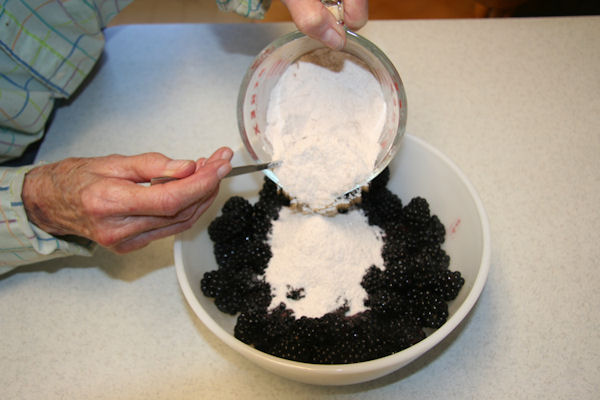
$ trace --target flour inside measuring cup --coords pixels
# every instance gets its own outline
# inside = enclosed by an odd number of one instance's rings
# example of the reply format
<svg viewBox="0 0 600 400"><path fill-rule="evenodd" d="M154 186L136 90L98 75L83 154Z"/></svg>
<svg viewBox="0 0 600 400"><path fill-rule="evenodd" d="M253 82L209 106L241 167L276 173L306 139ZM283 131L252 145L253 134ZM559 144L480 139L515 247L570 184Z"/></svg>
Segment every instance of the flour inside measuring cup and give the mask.
<svg viewBox="0 0 600 400"><path fill-rule="evenodd" d="M267 115L266 137L273 146L273 160L282 160L282 164L275 171L281 185L293 201L307 206L314 210L324 209L334 204L350 200L340 198L348 191L365 182L375 165L380 149L378 141L385 122L386 105L380 84L364 63L348 53L319 49L304 56L288 67L271 92Z"/></svg>

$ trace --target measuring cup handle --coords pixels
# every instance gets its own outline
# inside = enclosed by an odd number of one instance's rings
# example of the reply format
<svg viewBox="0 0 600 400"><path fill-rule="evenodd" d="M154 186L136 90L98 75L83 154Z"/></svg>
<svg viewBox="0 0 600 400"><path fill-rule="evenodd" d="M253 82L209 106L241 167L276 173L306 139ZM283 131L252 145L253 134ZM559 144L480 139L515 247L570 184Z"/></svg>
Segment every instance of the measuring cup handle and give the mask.
<svg viewBox="0 0 600 400"><path fill-rule="evenodd" d="M343 0L321 0L322 4L333 14L337 21L339 25L344 25L344 15Z"/></svg>

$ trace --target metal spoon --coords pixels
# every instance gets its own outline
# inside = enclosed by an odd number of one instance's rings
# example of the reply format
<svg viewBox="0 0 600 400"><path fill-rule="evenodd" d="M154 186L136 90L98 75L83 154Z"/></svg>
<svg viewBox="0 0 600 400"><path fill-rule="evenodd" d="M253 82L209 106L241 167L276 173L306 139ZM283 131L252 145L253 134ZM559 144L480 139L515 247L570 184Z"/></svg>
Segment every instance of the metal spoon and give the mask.
<svg viewBox="0 0 600 400"><path fill-rule="evenodd" d="M232 169L224 178L232 177L243 174L255 172L279 166L281 163L281 161L273 161L271 162L234 167ZM161 184L175 180L180 178L165 176L161 177L155 177L150 179L150 185Z"/></svg>

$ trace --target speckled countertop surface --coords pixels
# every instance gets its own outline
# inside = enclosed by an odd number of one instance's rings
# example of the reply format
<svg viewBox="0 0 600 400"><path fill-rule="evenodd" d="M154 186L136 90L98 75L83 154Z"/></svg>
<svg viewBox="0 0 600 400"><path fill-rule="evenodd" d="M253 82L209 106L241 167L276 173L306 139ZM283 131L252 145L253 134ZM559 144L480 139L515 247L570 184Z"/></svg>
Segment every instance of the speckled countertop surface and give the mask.
<svg viewBox="0 0 600 400"><path fill-rule="evenodd" d="M291 382L264 371L227 348L197 320L180 293L173 265L172 238L159 241L138 252L119 257L101 250L92 258L68 258L25 267L0 277L0 389L2 399L197 399L227 398L266 399L424 399L506 399L510 398L597 399L600 392L600 247L598 243L600 216L600 17L574 18L371 22L360 32L383 49L398 68L406 87L409 111L408 132L427 141L451 158L475 185L489 214L492 236L492 267L481 299L463 324L439 346L402 370L369 383L344 387L320 387ZM251 58L272 39L294 28L290 24L250 25L182 25L122 27L108 29L106 55L95 77L74 101L58 110L37 159L51 161L72 155L83 156L160 151L172 157L197 158L222 145L240 148L236 119L237 90Z"/></svg>

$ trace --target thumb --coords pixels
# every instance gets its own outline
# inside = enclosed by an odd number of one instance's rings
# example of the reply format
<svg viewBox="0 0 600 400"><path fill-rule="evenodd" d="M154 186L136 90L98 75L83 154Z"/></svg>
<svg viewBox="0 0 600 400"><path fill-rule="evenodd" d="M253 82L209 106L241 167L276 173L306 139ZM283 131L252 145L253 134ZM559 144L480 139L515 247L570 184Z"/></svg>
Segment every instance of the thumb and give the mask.
<svg viewBox="0 0 600 400"><path fill-rule="evenodd" d="M293 20L300 31L310 37L320 41L329 47L336 50L340 50L344 47L346 38L344 29L342 25L338 24L336 19L333 15L320 1L310 0L282 0L288 9Z"/></svg>

